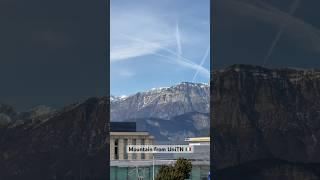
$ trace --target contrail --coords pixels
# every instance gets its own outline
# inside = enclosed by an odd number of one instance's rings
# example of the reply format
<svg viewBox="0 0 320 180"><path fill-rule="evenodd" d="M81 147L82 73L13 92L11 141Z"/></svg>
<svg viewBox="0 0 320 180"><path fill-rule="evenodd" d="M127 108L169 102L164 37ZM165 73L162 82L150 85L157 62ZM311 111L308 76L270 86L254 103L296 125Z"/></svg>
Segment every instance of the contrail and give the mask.
<svg viewBox="0 0 320 180"><path fill-rule="evenodd" d="M179 64L186 67L197 70L199 69L201 72L202 73L206 75L210 75L210 71L205 68L196 64L191 60L181 55L180 58L182 59L178 60L169 56L166 56L159 53L154 52L150 52L150 54L152 54L160 56L170 60L172 60L177 64ZM178 56L178 53L175 52L168 48L161 46L161 45L149 42L142 39L137 38L121 33L119 33L123 36L129 39L146 44L150 45L151 46L155 46L173 55L174 56Z"/></svg>
<svg viewBox="0 0 320 180"><path fill-rule="evenodd" d="M206 77L210 75L210 71L205 68L201 66L194 63L190 63L185 61L177 61L175 58L168 56L163 55L159 53L153 52L155 53L151 53L158 56L163 57L169 60L173 60L174 61L169 61L167 62L172 63L179 64L179 65L187 67L191 69L197 70L206 76Z"/></svg>
<svg viewBox="0 0 320 180"><path fill-rule="evenodd" d="M285 29L286 25L286 23L284 23L280 28L280 29L276 35L267 54L265 58L264 57L263 67L264 67L272 54L277 44ZM288 14L291 15L296 11L300 3L300 0L295 0L291 6L289 10Z"/></svg>
<svg viewBox="0 0 320 180"><path fill-rule="evenodd" d="M179 25L177 22L176 27L176 38L177 48L177 52L179 56L178 57L180 61L180 57L182 54L182 52L181 39L179 27Z"/></svg>
<svg viewBox="0 0 320 180"><path fill-rule="evenodd" d="M201 67L203 67L203 65L209 54L210 50L210 44L209 44L203 57L199 65ZM193 77L192 82L195 80L199 72L200 68L198 68L195 73Z"/></svg>
<svg viewBox="0 0 320 180"><path fill-rule="evenodd" d="M178 54L174 51L170 49L155 43L149 42L145 40L138 38L132 37L132 36L121 33L119 33L123 36L129 39L139 42L147 44L151 46L154 46L167 52L175 56L178 56ZM191 60L181 55L181 60L187 61L188 62L192 64L193 64L195 63Z"/></svg>

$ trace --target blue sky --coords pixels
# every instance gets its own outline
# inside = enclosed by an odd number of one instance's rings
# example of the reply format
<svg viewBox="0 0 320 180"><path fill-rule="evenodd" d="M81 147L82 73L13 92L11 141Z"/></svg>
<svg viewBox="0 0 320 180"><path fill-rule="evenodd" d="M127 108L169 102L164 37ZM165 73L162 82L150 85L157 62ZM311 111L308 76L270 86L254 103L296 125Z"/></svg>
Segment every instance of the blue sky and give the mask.
<svg viewBox="0 0 320 180"><path fill-rule="evenodd" d="M209 82L210 74L210 10L209 4L210 0L199 0L195 1L181 0L111 0L111 29L110 36L111 40L110 49L110 60L111 94L119 96L122 95L129 95L140 91L144 91L156 87L164 87L173 85L184 81L193 82Z"/></svg>

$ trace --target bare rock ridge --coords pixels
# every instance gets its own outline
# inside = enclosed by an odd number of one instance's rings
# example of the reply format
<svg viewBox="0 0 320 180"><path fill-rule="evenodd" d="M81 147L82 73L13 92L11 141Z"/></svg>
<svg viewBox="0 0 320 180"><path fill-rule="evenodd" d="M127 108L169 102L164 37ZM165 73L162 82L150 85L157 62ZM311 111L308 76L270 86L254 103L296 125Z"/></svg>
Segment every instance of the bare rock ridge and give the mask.
<svg viewBox="0 0 320 180"><path fill-rule="evenodd" d="M320 71L315 69L311 70L295 69L268 69L256 66L244 65L235 65L222 70L212 72L211 81L212 89L211 93L212 101L211 111L213 119L212 122L215 152L212 158L212 163L217 169L224 170L219 172L231 173L227 169L233 167L234 172L245 167L246 163L251 163L255 165L246 167L252 167L264 164L263 159L279 159L289 163L283 163L270 169L262 169L260 174L256 174L252 173L247 179L272 179L272 175L268 175L264 172L272 171L275 177L281 177L279 174L287 174L286 178L282 177L284 179L289 179L290 175L297 173L297 170L312 174L313 178L311 176L297 179L320 179L320 176L309 169L302 168L296 168L299 162L301 167L305 164L320 163ZM236 176L228 179L237 179Z"/></svg>
<svg viewBox="0 0 320 180"><path fill-rule="evenodd" d="M14 109L14 108L8 105L4 104L0 104L0 127L2 126L6 126L17 116L17 112Z"/></svg>
<svg viewBox="0 0 320 180"><path fill-rule="evenodd" d="M129 121L135 121L137 124L137 129L140 131L148 131L154 136L156 141L168 142L173 143L178 143L183 142L185 138L190 137L205 136L209 136L210 126L210 118L209 113L200 113L194 112L192 113L188 113L174 117L169 120L167 120L156 118L146 118L132 119Z"/></svg>
<svg viewBox="0 0 320 180"><path fill-rule="evenodd" d="M202 136L209 136L209 124L210 120L209 111L209 103L210 97L208 84L200 83L183 82L171 87L154 88L145 92L140 92L130 96L118 97L111 96L110 100L111 104L111 121L133 121L137 122L138 130L144 131L148 131L155 137L157 141L168 141L172 143L182 141L187 137Z"/></svg>
<svg viewBox="0 0 320 180"><path fill-rule="evenodd" d="M123 121L128 119L141 118L157 118L164 119L168 120L176 116L191 112L209 113L209 99L210 101L209 84L184 82L177 85L171 87L163 88L155 88L149 91L145 92L140 92L130 96L122 98L112 98L117 100L111 101L111 121Z"/></svg>
<svg viewBox="0 0 320 180"><path fill-rule="evenodd" d="M45 106L44 105L35 107L28 111L24 112L17 112L12 106L0 103L0 126L5 126L15 124L23 123L24 120L29 119L34 119L32 120L40 119L44 119L53 115L53 114L57 111L52 108Z"/></svg>

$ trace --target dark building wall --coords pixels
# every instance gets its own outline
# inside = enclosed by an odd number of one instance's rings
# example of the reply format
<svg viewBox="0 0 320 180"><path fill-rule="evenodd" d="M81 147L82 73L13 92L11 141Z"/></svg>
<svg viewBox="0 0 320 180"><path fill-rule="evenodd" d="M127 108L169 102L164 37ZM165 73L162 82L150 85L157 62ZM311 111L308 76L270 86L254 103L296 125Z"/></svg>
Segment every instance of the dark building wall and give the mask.
<svg viewBox="0 0 320 180"><path fill-rule="evenodd" d="M136 123L134 122L110 122L110 131L113 132L136 132Z"/></svg>

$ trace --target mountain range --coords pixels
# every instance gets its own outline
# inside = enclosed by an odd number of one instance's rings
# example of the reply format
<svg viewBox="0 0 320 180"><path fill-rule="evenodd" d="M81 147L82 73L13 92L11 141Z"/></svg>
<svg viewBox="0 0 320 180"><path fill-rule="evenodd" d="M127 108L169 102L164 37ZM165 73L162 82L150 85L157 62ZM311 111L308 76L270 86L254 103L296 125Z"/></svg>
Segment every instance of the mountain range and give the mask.
<svg viewBox="0 0 320 180"><path fill-rule="evenodd" d="M111 111L116 112L123 113L124 116L116 115L118 121L136 121L138 130L148 130L160 141L182 141L186 137L204 134L209 135L209 86L205 84L195 83L182 83L168 88L154 89L147 92L141 92L131 96L125 97L111 97L91 98L85 101L75 103L67 106L61 109L54 109L44 106L39 106L27 112L16 112L12 106L2 104L0 107L0 179L76 179L108 179L108 170L106 169L108 161L108 135L109 129L108 125L110 101L111 101ZM138 108L137 112L131 110L131 115L125 112L131 109L118 109L114 107L122 108L126 107L133 108ZM163 114L162 108L173 109L167 113Z"/></svg>
<svg viewBox="0 0 320 180"><path fill-rule="evenodd" d="M247 172L246 179L316 179L320 179L319 172L317 175L320 159L320 70L314 69L297 69L291 68L273 69L269 69L257 66L245 65L234 65L224 69L212 72L211 79L212 88L211 91L211 112L213 118L211 122L212 129L211 136L214 137L212 145L214 153L211 157L211 162L215 167L221 178L228 177L227 179L238 179L242 172ZM257 167L261 167L258 171ZM229 176L233 173L233 177Z"/></svg>
<svg viewBox="0 0 320 180"><path fill-rule="evenodd" d="M171 87L159 88L154 88L148 91L144 92L139 92L133 95L128 96L124 97L117 97L111 96L111 121L124 121L128 119L139 118L158 118L168 120L176 116L182 115L186 113L194 112L205 113L209 113L209 105L210 99L209 84L199 83L182 82L182 83L176 85Z"/></svg>
<svg viewBox="0 0 320 180"><path fill-rule="evenodd" d="M234 65L223 69L214 71L211 75L211 87L205 84L195 83L183 83L167 88L154 89L147 92L141 92L127 97L113 98L103 97L95 98L69 105L62 109L38 108L30 112L22 113L15 112L13 108L7 105L0 105L0 179L108 179L107 167L108 157L109 108L112 113L118 113L110 116L112 121L136 121L138 130L150 130L156 138L163 140L180 141L178 137L207 134L211 125L212 148L211 163L215 169L214 173L218 179L226 179L230 180L242 178L248 179L277 180L309 180L320 179L319 169L320 135L320 71L316 69L296 69L292 68L272 69L248 65ZM209 109L212 118L209 124Z"/></svg>
<svg viewBox="0 0 320 180"><path fill-rule="evenodd" d="M199 83L183 82L172 87L158 88L154 88L145 92L139 92L131 96L119 97L110 96L111 103L110 107L111 121L133 121L137 122L137 127L139 131L148 131L155 137L157 141L162 141L177 142L184 141L185 137L205 136L209 136L209 126L210 118L209 114L210 100L210 85L203 83Z"/></svg>
<svg viewBox="0 0 320 180"><path fill-rule="evenodd" d="M4 105L0 106L2 115L7 118L2 118L2 124L0 127L0 179L12 180L29 179L92 179L97 180L108 179L108 144L108 127L109 111L108 98L91 98L83 102L75 103L58 110L48 111L48 108L37 108L25 113L16 113L11 106Z"/></svg>

